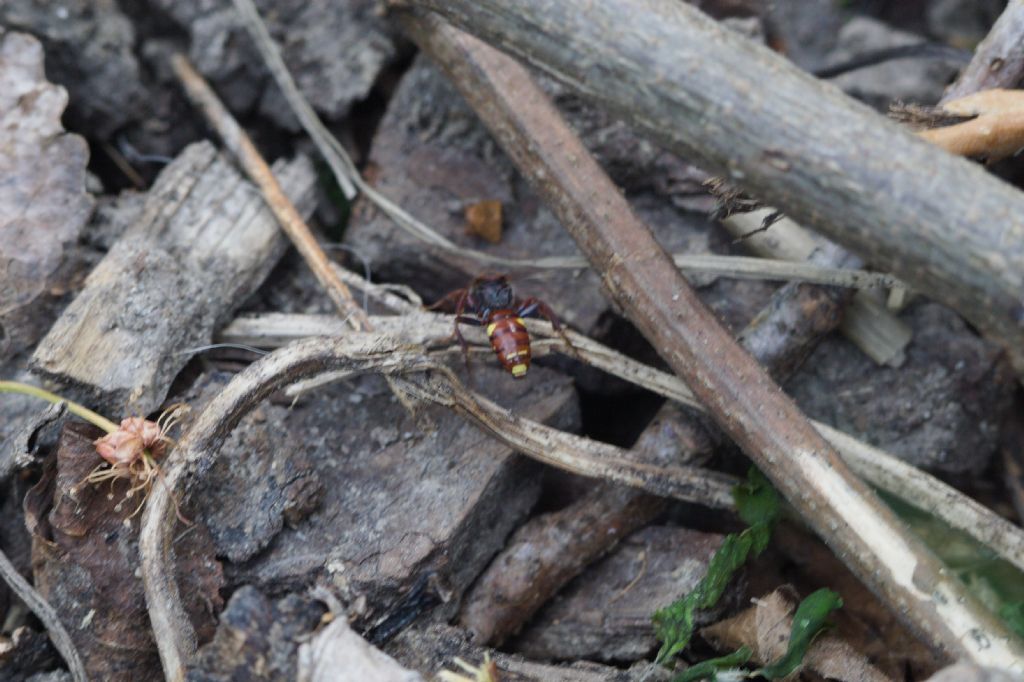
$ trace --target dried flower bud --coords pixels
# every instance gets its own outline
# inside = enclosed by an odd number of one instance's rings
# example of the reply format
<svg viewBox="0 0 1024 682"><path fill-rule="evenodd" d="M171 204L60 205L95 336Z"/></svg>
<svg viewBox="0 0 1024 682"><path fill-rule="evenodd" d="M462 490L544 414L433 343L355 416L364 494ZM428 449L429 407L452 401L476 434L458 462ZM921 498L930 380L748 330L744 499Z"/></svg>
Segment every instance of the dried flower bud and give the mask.
<svg viewBox="0 0 1024 682"><path fill-rule="evenodd" d="M159 424L139 417L125 418L117 430L95 441L96 451L101 457L115 467L129 466L142 456L143 452L148 449L152 458L159 459L166 451L166 439Z"/></svg>

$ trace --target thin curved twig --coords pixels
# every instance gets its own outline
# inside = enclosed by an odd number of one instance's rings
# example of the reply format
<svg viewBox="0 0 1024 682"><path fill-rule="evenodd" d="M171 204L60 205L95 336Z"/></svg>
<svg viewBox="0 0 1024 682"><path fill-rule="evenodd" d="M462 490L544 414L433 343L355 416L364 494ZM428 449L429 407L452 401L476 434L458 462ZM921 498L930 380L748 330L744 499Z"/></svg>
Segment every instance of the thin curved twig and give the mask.
<svg viewBox="0 0 1024 682"><path fill-rule="evenodd" d="M1024 571L1024 531L944 482L888 453L821 422L811 420L812 425L833 445L856 474L871 484L938 518L989 547L1000 556ZM534 339L531 348L535 358L555 351L576 358L596 368L691 408L704 411L684 382L673 375L648 366L574 331L566 332L574 348L568 350L561 336L545 321L529 319L526 323ZM329 316L269 314L253 318L238 317L220 333L224 340L271 348L290 343L301 336L320 335L331 336L348 333L337 320ZM436 348L461 353L461 349L451 345L449 337L453 322L453 316L421 311L399 317L375 316L371 318L376 329L406 342ZM490 354L489 342L480 329L469 327L463 332L475 353ZM338 379L326 372L315 379L293 385L287 392L303 392Z"/></svg>
<svg viewBox="0 0 1024 682"><path fill-rule="evenodd" d="M42 622L56 648L64 660L75 682L88 682L84 664L68 632L64 627L57 613L34 587L25 580L10 561L4 552L0 549L0 575L12 590Z"/></svg>
<svg viewBox="0 0 1024 682"><path fill-rule="evenodd" d="M181 601L173 570L172 541L175 519L173 501L185 491L186 484L206 474L224 441L243 416L271 393L288 384L329 371L342 372L349 376L375 371L391 378L394 384L414 397L453 409L516 450L551 465L581 475L600 478L646 490L654 494L722 508L731 508L733 477L694 467L648 465L630 460L621 449L567 433L519 417L466 389L450 370L425 355L420 348L381 334L351 333L338 339L314 338L298 342L262 358L234 378L198 417L164 465L165 485L154 488L144 513L139 539L143 578L151 621L165 673L170 680L184 680L186 662L196 649L196 637Z"/></svg>

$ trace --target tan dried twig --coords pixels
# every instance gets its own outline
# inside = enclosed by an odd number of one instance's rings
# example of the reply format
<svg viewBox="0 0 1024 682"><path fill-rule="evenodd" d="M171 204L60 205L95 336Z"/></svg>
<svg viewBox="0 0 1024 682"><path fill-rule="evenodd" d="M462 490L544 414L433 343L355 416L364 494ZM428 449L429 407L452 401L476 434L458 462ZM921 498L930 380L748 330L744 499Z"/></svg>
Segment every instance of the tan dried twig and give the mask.
<svg viewBox="0 0 1024 682"><path fill-rule="evenodd" d="M982 91L940 104L938 110L946 114L972 118L961 123L919 131L918 135L952 153L964 156L983 157L990 162L1013 156L1024 147L1024 93L1018 90L995 89Z"/></svg>
<svg viewBox="0 0 1024 682"><path fill-rule="evenodd" d="M1024 571L1024 531L949 485L890 454L823 423L812 420L812 424L838 451L855 472L866 481L970 535ZM568 335L576 358L601 370L691 408L704 410L686 385L675 376L640 363L581 334L569 330ZM306 336L336 336L346 333L337 320L329 316L267 314L254 317L238 317L221 332L222 341L276 348ZM413 315L370 317L377 330L391 337L454 355L462 351L450 341L453 316L421 311ZM570 355L562 339L544 320L526 320L533 339L532 350L536 358L555 351ZM486 356L491 353L487 338L479 328L467 328L464 333L472 351ZM337 379L326 373L317 379L295 385L296 391L305 391Z"/></svg>
<svg viewBox="0 0 1024 682"><path fill-rule="evenodd" d="M11 589L40 620L47 631L54 645L64 660L75 682L88 682L84 664L68 632L54 609L16 569L2 550L0 550L0 575Z"/></svg>
<svg viewBox="0 0 1024 682"><path fill-rule="evenodd" d="M476 268L482 265L513 270L566 269L584 269L592 266L583 256L555 256L532 259L515 259L505 258L461 247L445 237L437 230L407 212L363 179L354 163L342 145L330 134L297 87L281 57L280 51L267 30L252 0L233 0L236 9L276 82L296 116L327 162L342 188L355 187L399 227L415 238ZM845 268L832 268L773 259L679 253L673 255L674 262L685 273L692 275L709 274L741 279L757 279L810 282L844 287L865 288L903 286L899 279L890 274Z"/></svg>
<svg viewBox="0 0 1024 682"><path fill-rule="evenodd" d="M297 342L262 358L234 378L198 417L164 466L166 485L155 488L144 513L140 535L142 570L150 616L165 673L170 680L184 679L185 663L196 649L195 635L181 602L173 572L172 547L174 520L172 500L186 492L184 485L203 475L212 465L223 442L244 415L274 391L292 383L332 370L348 377L375 371L389 377L399 388L420 399L451 408L514 449L546 463L580 475L596 477L640 488L654 494L722 508L731 508L733 477L693 467L647 465L630 460L621 449L560 431L517 416L468 390L449 369L424 354L420 347L383 334L350 333L337 339L315 338Z"/></svg>

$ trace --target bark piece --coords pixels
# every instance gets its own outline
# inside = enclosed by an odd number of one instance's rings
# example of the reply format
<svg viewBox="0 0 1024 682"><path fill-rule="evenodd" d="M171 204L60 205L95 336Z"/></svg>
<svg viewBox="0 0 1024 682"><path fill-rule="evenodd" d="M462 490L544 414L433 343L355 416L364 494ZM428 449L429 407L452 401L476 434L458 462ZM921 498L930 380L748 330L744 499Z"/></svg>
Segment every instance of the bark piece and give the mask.
<svg viewBox="0 0 1024 682"><path fill-rule="evenodd" d="M273 602L252 586L243 586L234 592L220 616L216 632L212 640L198 651L194 664L189 668L187 679L191 682L227 682L244 679L248 680L290 682L297 677L296 653L302 639L312 634L324 613L324 607L310 599L291 594Z"/></svg>
<svg viewBox="0 0 1024 682"><path fill-rule="evenodd" d="M427 412L437 429L425 435L380 378L369 377L319 391L292 407L265 405L242 425L261 419L278 427L265 429L266 448L226 452L191 496L221 508L209 518L221 554L252 558L228 567L232 583L254 585L277 592L307 586L318 580L331 581L348 603L365 602L365 619L372 616L383 640L440 598L458 597L502 544L507 535L531 508L540 490L535 466L448 411L431 409ZM474 366L473 376L477 387L518 414L570 428L577 420L570 381L538 366L531 369L527 381L515 381L499 368ZM267 489L281 483L266 476L285 449L304 452L313 469L300 477L315 481L325 490L318 507L294 526L281 524L282 506L269 506ZM258 542L246 536L246 527L264 527L275 514L277 534L257 533ZM276 465L286 471L297 465L293 456ZM235 442L258 441L257 430ZM224 501L223 492L234 491L234 498Z"/></svg>
<svg viewBox="0 0 1024 682"><path fill-rule="evenodd" d="M187 148L178 159L164 170L148 197L140 217L89 276L83 289L35 351L31 365L38 374L72 386L71 394L94 407L115 415L128 407L145 415L157 407L166 395L170 382L189 359L188 349L209 343L214 330L256 289L285 249L285 241L261 197L209 143L200 143ZM276 171L300 208L310 213L314 199L315 174L308 160L301 158L276 165Z"/></svg>
<svg viewBox="0 0 1024 682"><path fill-rule="evenodd" d="M0 357L31 347L45 332L52 318L44 313L66 286L67 249L73 246L92 211L93 202L85 187L88 149L84 138L64 132L60 120L68 101L67 91L45 80L42 46L33 36L5 31L0 26L0 177L5 178L0 185Z"/></svg>
<svg viewBox="0 0 1024 682"><path fill-rule="evenodd" d="M56 478L44 479L25 500L26 520L33 535L33 568L36 587L61 617L82 657L90 677L107 680L132 680L149 675L159 675L160 665L152 635L138 566L138 517L129 518L140 501L138 495L125 500L128 485L124 480L95 487L83 481L101 461L92 442L102 431L73 422L65 426L58 448ZM179 540L177 574L183 584L187 611L202 637L211 636L223 579L208 535L198 526Z"/></svg>
<svg viewBox="0 0 1024 682"><path fill-rule="evenodd" d="M352 105L366 98L382 70L398 56L399 52L388 25L372 0L313 0L259 0L256 4L271 34L282 48L283 58L310 104L330 120L344 117ZM249 110L258 104L262 113L294 130L298 130L298 124L279 91L273 87L268 88L265 68L243 27L230 0L155 0L154 4L169 14L191 36L190 59L198 70L213 83L234 111Z"/></svg>
<svg viewBox="0 0 1024 682"><path fill-rule="evenodd" d="M370 161L376 188L459 246L511 258L577 254L575 244L519 174L466 104L426 59L420 56L403 78L375 137ZM708 252L711 227L705 217L676 209L673 199L684 203L690 192L703 192L698 183L686 184L688 165L638 137L625 126L569 94L565 88L549 81L542 81L597 157L635 201L636 209L656 227L658 236L669 250L697 253ZM480 264L435 252L423 242L407 235L366 201L358 201L345 241L369 261L376 279L412 284L430 303L454 288L462 287L484 268ZM536 295L550 303L563 321L587 331L609 307L600 294L597 275L592 272L550 271L515 282L521 296ZM465 234L465 209L483 200L498 200L503 206L503 228L500 244Z"/></svg>
<svg viewBox="0 0 1024 682"><path fill-rule="evenodd" d="M631 661L647 656L657 645L650 619L652 614L669 601L693 589L706 572L708 562L721 542L721 536L686 529L654 526L638 531L626 539L606 558L583 573L546 607L513 643L514 650L532 658L561 660L586 659L605 661ZM708 622L706 615L702 615L703 622Z"/></svg>
<svg viewBox="0 0 1024 682"><path fill-rule="evenodd" d="M906 350L907 360L900 369L875 365L843 339L835 336L822 343L786 388L808 415L879 447L920 468L955 475L976 474L984 469L998 446L999 427L1009 411L1015 381L998 347L974 335L954 312L935 304L915 305L904 317L914 327L914 339Z"/></svg>
<svg viewBox="0 0 1024 682"><path fill-rule="evenodd" d="M486 650L472 643L465 631L442 624L432 624L408 629L389 644L386 650L404 665L420 672L430 679L440 670L457 670L452 660L457 657L475 665L482 664ZM496 662L501 682L665 682L671 678L671 673L665 668L644 662L638 664L627 670L622 670L584 661L569 665L552 665L526 660L520 656L491 651L491 659Z"/></svg>
<svg viewBox="0 0 1024 682"><path fill-rule="evenodd" d="M47 51L48 72L54 81L65 86L71 94L71 113L78 129L87 130L100 138L107 138L130 121L143 118L147 108L147 95L139 65L134 53L135 33L133 24L121 11L116 0L68 0L56 5L35 0L5 0L0 6L0 25L30 32L41 39Z"/></svg>

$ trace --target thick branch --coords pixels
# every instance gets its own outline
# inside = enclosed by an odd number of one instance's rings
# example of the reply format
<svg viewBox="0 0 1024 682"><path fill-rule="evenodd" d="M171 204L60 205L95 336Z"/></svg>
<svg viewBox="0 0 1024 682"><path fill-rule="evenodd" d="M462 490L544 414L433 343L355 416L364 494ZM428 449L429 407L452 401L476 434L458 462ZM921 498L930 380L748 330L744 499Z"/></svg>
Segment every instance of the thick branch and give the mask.
<svg viewBox="0 0 1024 682"><path fill-rule="evenodd" d="M964 656L1004 667L1021 667L1024 663L1017 641L979 605L968 599L961 585L945 576L941 564L847 468L835 452L749 355L744 352L701 303L671 261L530 76L520 65L479 41L429 17L423 17L418 39L451 74L453 81L527 179L544 198L598 272L612 297L711 413L721 428L750 456L831 548L899 613L904 614L931 644L954 657ZM703 32L722 31L699 13L675 15L682 5L646 1L628 8L614 1L597 4L523 2L510 5L484 0L472 3L453 0L445 11L479 28L504 17L516 33L531 14L538 19L537 32L552 31L563 20L586 32L594 20L610 27L649 11L647 31L662 32L662 24L675 24L687 18ZM750 51L736 36L722 34L727 61L736 59L729 50ZM565 56L542 39L532 46L547 57ZM580 48L579 35L561 35L564 48ZM627 70L621 75L649 79L648 73ZM950 612L950 601L959 601L957 613ZM971 632L987 633L980 644ZM578 21L577 11L592 21ZM707 35L686 36L699 42ZM717 90L698 77L699 85ZM657 53L648 41L644 51ZM633 93L642 101L647 93Z"/></svg>
<svg viewBox="0 0 1024 682"><path fill-rule="evenodd" d="M916 288L951 306L1005 346L1019 371L1024 371L1024 211L1024 196L976 165L932 147L828 85L810 77L778 55L721 26L687 4L671 0L606 0L602 2L529 0L513 3L490 0L420 0L416 3L439 11L458 25L523 58L605 106L685 158L699 158L706 169L727 176L802 223L823 232L876 265L894 271Z"/></svg>
<svg viewBox="0 0 1024 682"><path fill-rule="evenodd" d="M975 92L995 88L1014 88L1019 86L1024 76L1024 0L1011 0L985 40L979 44L971 61L945 93L941 102L947 102Z"/></svg>

